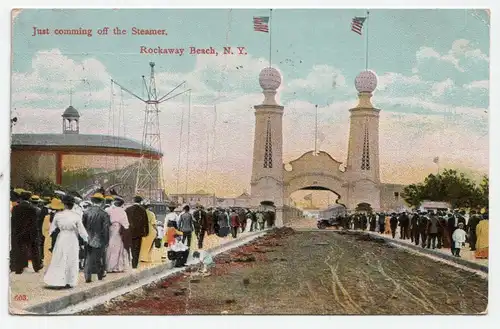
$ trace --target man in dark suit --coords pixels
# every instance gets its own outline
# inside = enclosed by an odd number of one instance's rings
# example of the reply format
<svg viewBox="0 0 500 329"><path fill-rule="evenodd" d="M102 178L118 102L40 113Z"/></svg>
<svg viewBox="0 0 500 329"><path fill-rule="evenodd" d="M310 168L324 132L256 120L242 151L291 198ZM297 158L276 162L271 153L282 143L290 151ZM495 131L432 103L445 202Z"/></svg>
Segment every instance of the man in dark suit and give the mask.
<svg viewBox="0 0 500 329"><path fill-rule="evenodd" d="M408 235L408 229L410 221L408 216L405 211L399 217L400 235L400 239L401 239L405 240L409 238Z"/></svg>
<svg viewBox="0 0 500 329"><path fill-rule="evenodd" d="M476 233L476 227L479 223L480 219L479 215L477 215L475 210L470 211L470 217L469 221L467 225L467 229L469 236L469 242L471 252L476 250L476 242L477 238Z"/></svg>
<svg viewBox="0 0 500 329"><path fill-rule="evenodd" d="M415 243L415 245L419 245L420 236L419 227L419 214L417 213L413 213L411 220L411 226L410 233L411 241Z"/></svg>
<svg viewBox="0 0 500 329"><path fill-rule="evenodd" d="M109 231L111 224L109 214L103 210L104 196L100 193L96 193L91 198L92 206L89 207L82 217L83 224L88 234L88 243L86 249L86 255L84 271L86 283L92 282L92 274L96 273L100 281L105 277L105 265L106 249L109 243ZM63 198L69 202L74 201L73 197L68 195Z"/></svg>
<svg viewBox="0 0 500 329"><path fill-rule="evenodd" d="M28 264L28 259L31 257L33 269L36 272L43 268L39 251L39 242L37 228L37 211L34 206L30 203L31 193L32 192L22 191L19 198L20 199L19 204L13 207L11 218L11 238L10 269L17 274L22 274L24 269Z"/></svg>
<svg viewBox="0 0 500 329"><path fill-rule="evenodd" d="M203 247L203 243L205 235L208 231L209 229L208 216L207 212L203 209L203 206L199 206L195 212L194 211L194 216L195 222L197 222L198 228L198 232L196 232L196 223L195 225L195 233L197 237L198 243L198 249L202 249Z"/></svg>
<svg viewBox="0 0 500 329"><path fill-rule="evenodd" d="M130 226L129 230L130 232L130 236L132 241L131 245L132 261L132 268L137 268L139 263L139 256L142 242L142 238L149 234L149 227L147 214L145 208L141 205L143 198L139 196L135 196L133 205L125 209Z"/></svg>

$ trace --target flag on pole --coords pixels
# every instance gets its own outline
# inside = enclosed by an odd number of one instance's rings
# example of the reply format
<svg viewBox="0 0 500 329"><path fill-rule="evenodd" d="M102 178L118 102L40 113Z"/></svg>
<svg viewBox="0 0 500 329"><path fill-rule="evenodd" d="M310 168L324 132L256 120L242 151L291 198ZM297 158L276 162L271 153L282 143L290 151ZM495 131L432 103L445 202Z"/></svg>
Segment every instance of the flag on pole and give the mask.
<svg viewBox="0 0 500 329"><path fill-rule="evenodd" d="M313 193L309 194L305 196L304 195L304 200L312 200L312 194Z"/></svg>
<svg viewBox="0 0 500 329"><path fill-rule="evenodd" d="M262 32L269 33L269 17L253 17L254 31L258 32Z"/></svg>
<svg viewBox="0 0 500 329"><path fill-rule="evenodd" d="M435 157L433 160L433 161L436 165L439 161L439 157Z"/></svg>
<svg viewBox="0 0 500 329"><path fill-rule="evenodd" d="M362 35L362 31L363 25L367 17L354 17L352 20L351 26L351 30L356 33L360 35Z"/></svg>

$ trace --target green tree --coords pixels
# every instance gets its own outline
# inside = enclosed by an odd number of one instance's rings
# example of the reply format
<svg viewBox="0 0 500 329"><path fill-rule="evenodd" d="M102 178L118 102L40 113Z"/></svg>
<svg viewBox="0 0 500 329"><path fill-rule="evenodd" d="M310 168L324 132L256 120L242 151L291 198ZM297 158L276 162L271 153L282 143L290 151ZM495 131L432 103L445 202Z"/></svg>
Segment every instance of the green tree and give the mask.
<svg viewBox="0 0 500 329"><path fill-rule="evenodd" d="M63 188L59 185L54 183L51 179L47 178L35 178L31 177L26 179L24 183L24 187L23 188L32 192L35 194L45 196L52 196L55 190L60 190Z"/></svg>
<svg viewBox="0 0 500 329"><path fill-rule="evenodd" d="M489 183L487 175L483 177L483 182L478 186L469 178L464 174L451 169L446 169L440 174L435 175L431 174L425 178L424 182L419 184L412 184L405 187L402 197L409 205L417 207L425 200L434 201L442 201L450 203L454 208L463 207L483 207L488 205L488 189Z"/></svg>
<svg viewBox="0 0 500 329"><path fill-rule="evenodd" d="M484 207L488 208L489 206L489 177L485 175L484 175L481 183L480 184L479 189L481 204L482 207Z"/></svg>
<svg viewBox="0 0 500 329"><path fill-rule="evenodd" d="M423 195L423 185L421 184L412 184L405 187L402 194L402 198L404 199L407 204L413 207L419 207L423 200L424 200Z"/></svg>

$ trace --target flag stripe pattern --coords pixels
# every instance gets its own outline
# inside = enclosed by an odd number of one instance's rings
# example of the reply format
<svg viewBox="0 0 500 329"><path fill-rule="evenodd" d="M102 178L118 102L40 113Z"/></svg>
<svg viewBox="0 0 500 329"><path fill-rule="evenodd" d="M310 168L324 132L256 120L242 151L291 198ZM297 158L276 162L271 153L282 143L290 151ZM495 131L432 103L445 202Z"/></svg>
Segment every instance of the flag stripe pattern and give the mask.
<svg viewBox="0 0 500 329"><path fill-rule="evenodd" d="M254 31L268 33L269 31L269 27L268 25L269 21L269 17L253 17Z"/></svg>
<svg viewBox="0 0 500 329"><path fill-rule="evenodd" d="M351 30L356 33L360 35L362 35L362 31L363 25L366 19L366 17L354 17L352 20L351 26Z"/></svg>

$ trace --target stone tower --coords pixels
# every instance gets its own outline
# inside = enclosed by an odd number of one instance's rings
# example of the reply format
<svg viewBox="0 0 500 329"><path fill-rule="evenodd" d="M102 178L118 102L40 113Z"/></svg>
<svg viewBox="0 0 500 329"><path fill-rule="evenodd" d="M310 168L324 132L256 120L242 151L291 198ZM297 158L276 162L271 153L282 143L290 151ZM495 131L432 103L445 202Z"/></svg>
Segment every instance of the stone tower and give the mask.
<svg viewBox="0 0 500 329"><path fill-rule="evenodd" d="M63 134L78 134L79 132L79 120L80 116L78 111L71 105L64 111L64 112L62 116L63 120Z"/></svg>
<svg viewBox="0 0 500 329"><path fill-rule="evenodd" d="M276 69L269 67L263 69L260 73L259 78L259 82L265 96L263 104L254 106L256 120L255 127L252 174L251 181L251 190L252 206L258 206L263 201L269 201L273 202L276 208L276 226L283 226L283 144L282 119L284 107L278 104L275 99L276 91L279 87L281 83L281 75Z"/></svg>
<svg viewBox="0 0 500 329"><path fill-rule="evenodd" d="M377 86L377 75L372 71L367 70L360 73L355 80L355 86L358 92L359 102L355 108L350 109L350 126L347 165L346 171L348 179L348 209L355 209L359 203L369 203L374 210L380 209L380 180L379 157L379 109L374 108L371 102L371 98Z"/></svg>

